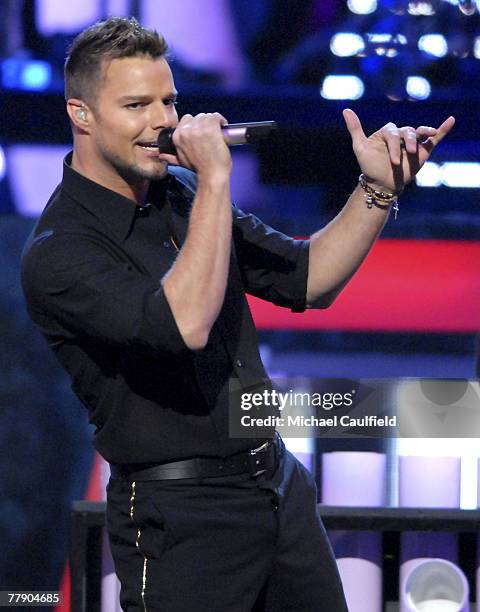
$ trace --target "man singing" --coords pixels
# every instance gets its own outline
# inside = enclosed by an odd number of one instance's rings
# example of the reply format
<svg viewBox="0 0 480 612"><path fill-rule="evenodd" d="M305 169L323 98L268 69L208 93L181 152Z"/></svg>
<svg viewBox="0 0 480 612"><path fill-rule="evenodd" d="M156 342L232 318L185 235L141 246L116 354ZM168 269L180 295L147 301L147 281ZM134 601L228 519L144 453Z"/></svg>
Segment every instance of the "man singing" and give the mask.
<svg viewBox="0 0 480 612"><path fill-rule="evenodd" d="M176 116L177 93L167 57L167 45L162 36L139 25L135 19L112 18L87 28L74 41L65 65L65 94L74 140L73 152L64 159L63 177L26 244L22 264L22 281L31 317L72 379L72 388L88 410L96 429L94 446L113 467L107 497L107 524L124 610L158 612L343 611L347 610L335 563L317 511L314 479L286 449L280 438L230 438L228 427L229 380L246 390L263 383L267 376L259 357L257 336L245 297L246 292L297 312L329 306L363 261L396 204L398 195L455 123L451 117L439 127L400 127L389 123L367 138L354 111L344 110L344 117L363 176L337 218L306 240L293 240L231 205L229 186L232 161L220 129L228 121L218 113ZM156 143L160 132L171 127L177 155L160 154Z"/></svg>

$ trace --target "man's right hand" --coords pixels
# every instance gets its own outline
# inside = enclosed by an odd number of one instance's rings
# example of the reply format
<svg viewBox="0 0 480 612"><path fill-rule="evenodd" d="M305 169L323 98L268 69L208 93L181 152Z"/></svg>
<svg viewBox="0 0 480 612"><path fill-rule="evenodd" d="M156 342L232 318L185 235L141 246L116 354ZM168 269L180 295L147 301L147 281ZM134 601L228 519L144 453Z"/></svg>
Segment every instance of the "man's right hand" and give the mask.
<svg viewBox="0 0 480 612"><path fill-rule="evenodd" d="M160 155L160 159L164 159L169 163L176 163L196 171L198 179L196 192L189 218L187 236L172 267L162 280L165 295L186 345L193 350L203 349L207 343L210 332L220 312L224 299L230 261L232 217L229 184L232 165L231 155L221 132L221 126L227 124L227 120L218 113L183 116L172 136L177 152L177 156Z"/></svg>
<svg viewBox="0 0 480 612"><path fill-rule="evenodd" d="M213 178L217 176L225 176L230 174L232 166L232 161L229 149L223 139L221 127L229 122L220 113L200 113L194 117L189 114L184 115L175 129L172 138L177 150L177 156L160 154L160 158L172 164L177 164L193 170L197 173L199 180L203 178Z"/></svg>

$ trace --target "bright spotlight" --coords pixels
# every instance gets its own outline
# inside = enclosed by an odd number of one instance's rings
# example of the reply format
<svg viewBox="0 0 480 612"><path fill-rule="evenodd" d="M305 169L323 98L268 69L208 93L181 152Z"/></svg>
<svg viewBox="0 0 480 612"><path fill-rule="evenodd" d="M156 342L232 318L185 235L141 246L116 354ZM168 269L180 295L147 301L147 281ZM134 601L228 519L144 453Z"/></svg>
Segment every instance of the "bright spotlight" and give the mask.
<svg viewBox="0 0 480 612"><path fill-rule="evenodd" d="M447 162L442 165L442 180L443 184L449 187L462 188L480 188L480 163L470 162Z"/></svg>
<svg viewBox="0 0 480 612"><path fill-rule="evenodd" d="M410 15L415 16L430 16L435 15L435 9L430 1L420 1L412 1L408 2L408 8L407 10Z"/></svg>
<svg viewBox="0 0 480 612"><path fill-rule="evenodd" d="M429 82L426 78L419 76L408 76L406 84L406 90L409 96L414 99L421 100L425 100L430 96L431 92L431 86Z"/></svg>
<svg viewBox="0 0 480 612"><path fill-rule="evenodd" d="M475 58L480 59L480 36L476 36L474 40L473 53Z"/></svg>
<svg viewBox="0 0 480 612"><path fill-rule="evenodd" d="M356 100L360 98L364 93L365 88L363 82L359 77L352 75L327 75L324 80L320 92L322 97L326 99L339 100L343 99Z"/></svg>
<svg viewBox="0 0 480 612"><path fill-rule="evenodd" d="M476 10L476 4L475 0L458 0L458 5L461 12L465 15L470 16L474 14Z"/></svg>
<svg viewBox="0 0 480 612"><path fill-rule="evenodd" d="M350 11L356 14L370 14L374 12L377 8L377 0L348 0L347 4Z"/></svg>
<svg viewBox="0 0 480 612"><path fill-rule="evenodd" d="M367 45L366 55L372 55L374 54L379 56L396 57L407 43L406 37L402 34L393 34L384 32L384 33L377 32L375 33L366 33L365 38Z"/></svg>
<svg viewBox="0 0 480 612"><path fill-rule="evenodd" d="M4 87L10 89L16 89L30 91L41 91L47 89L50 84L52 76L52 71L51 66L47 62L36 60L26 60L10 58L3 61L1 65L2 77L2 82Z"/></svg>
<svg viewBox="0 0 480 612"><path fill-rule="evenodd" d="M442 183L441 171L440 167L437 163L433 162L427 161L421 169L416 176L416 184L421 187L439 187Z"/></svg>
<svg viewBox="0 0 480 612"><path fill-rule="evenodd" d="M6 160L4 150L2 146L0 146L0 181L1 181L5 178L6 172Z"/></svg>
<svg viewBox="0 0 480 612"><path fill-rule="evenodd" d="M355 33L339 32L333 36L330 42L330 49L332 53L340 57L345 57L354 56L362 52L365 48L365 43L361 35Z"/></svg>
<svg viewBox="0 0 480 612"><path fill-rule="evenodd" d="M480 188L480 163L476 162L446 162L439 164L428 161L416 175L416 184L420 187L438 187L442 185L452 188Z"/></svg>
<svg viewBox="0 0 480 612"><path fill-rule="evenodd" d="M28 90L43 90L49 85L51 78L51 66L45 62L33 62L26 66L23 72L23 78L24 88Z"/></svg>
<svg viewBox="0 0 480 612"><path fill-rule="evenodd" d="M446 40L444 36L440 34L427 34L420 37L418 43L418 48L422 51L431 55L438 58L444 57L448 51L448 45Z"/></svg>

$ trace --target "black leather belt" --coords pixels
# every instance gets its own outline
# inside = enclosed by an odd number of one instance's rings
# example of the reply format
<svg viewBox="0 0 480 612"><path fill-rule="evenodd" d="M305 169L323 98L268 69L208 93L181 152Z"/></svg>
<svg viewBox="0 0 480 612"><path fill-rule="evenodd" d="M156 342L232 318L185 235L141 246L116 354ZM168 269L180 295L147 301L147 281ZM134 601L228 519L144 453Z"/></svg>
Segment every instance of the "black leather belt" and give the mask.
<svg viewBox="0 0 480 612"><path fill-rule="evenodd" d="M205 478L226 475L233 475L247 473L254 477L276 467L280 453L280 447L277 437L254 449L223 458L200 457L163 464L156 465L140 469L138 465L110 465L112 478L123 479L130 482L137 481L182 479L195 478Z"/></svg>

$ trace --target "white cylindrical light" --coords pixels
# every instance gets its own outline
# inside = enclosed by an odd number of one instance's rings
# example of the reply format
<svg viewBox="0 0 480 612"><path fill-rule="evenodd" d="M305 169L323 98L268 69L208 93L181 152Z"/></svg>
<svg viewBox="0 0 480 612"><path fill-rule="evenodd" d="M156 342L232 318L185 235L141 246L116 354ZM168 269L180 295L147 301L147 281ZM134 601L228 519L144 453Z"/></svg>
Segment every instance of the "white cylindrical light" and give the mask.
<svg viewBox="0 0 480 612"><path fill-rule="evenodd" d="M405 507L456 508L460 507L460 486L461 462L459 457L412 456L400 456L399 461L399 505ZM457 559L457 535L452 533L428 532L404 532L401 537L400 598L400 612L412 612L412 610L429 610L433 608L412 607L408 600L407 585L417 567L425 562L435 558L455 563Z"/></svg>
<svg viewBox="0 0 480 612"><path fill-rule="evenodd" d="M329 531L329 535L336 557L349 611L354 612L382 612L382 545L381 534L367 531ZM357 506L381 506L385 504L386 492L386 455L381 453L367 452L342 452L323 453L322 458L322 503L332 505Z"/></svg>
<svg viewBox="0 0 480 612"><path fill-rule="evenodd" d="M418 564L408 575L405 586L406 596L405 608L409 612L469 612L469 587L465 575L456 565L443 559L429 559Z"/></svg>

